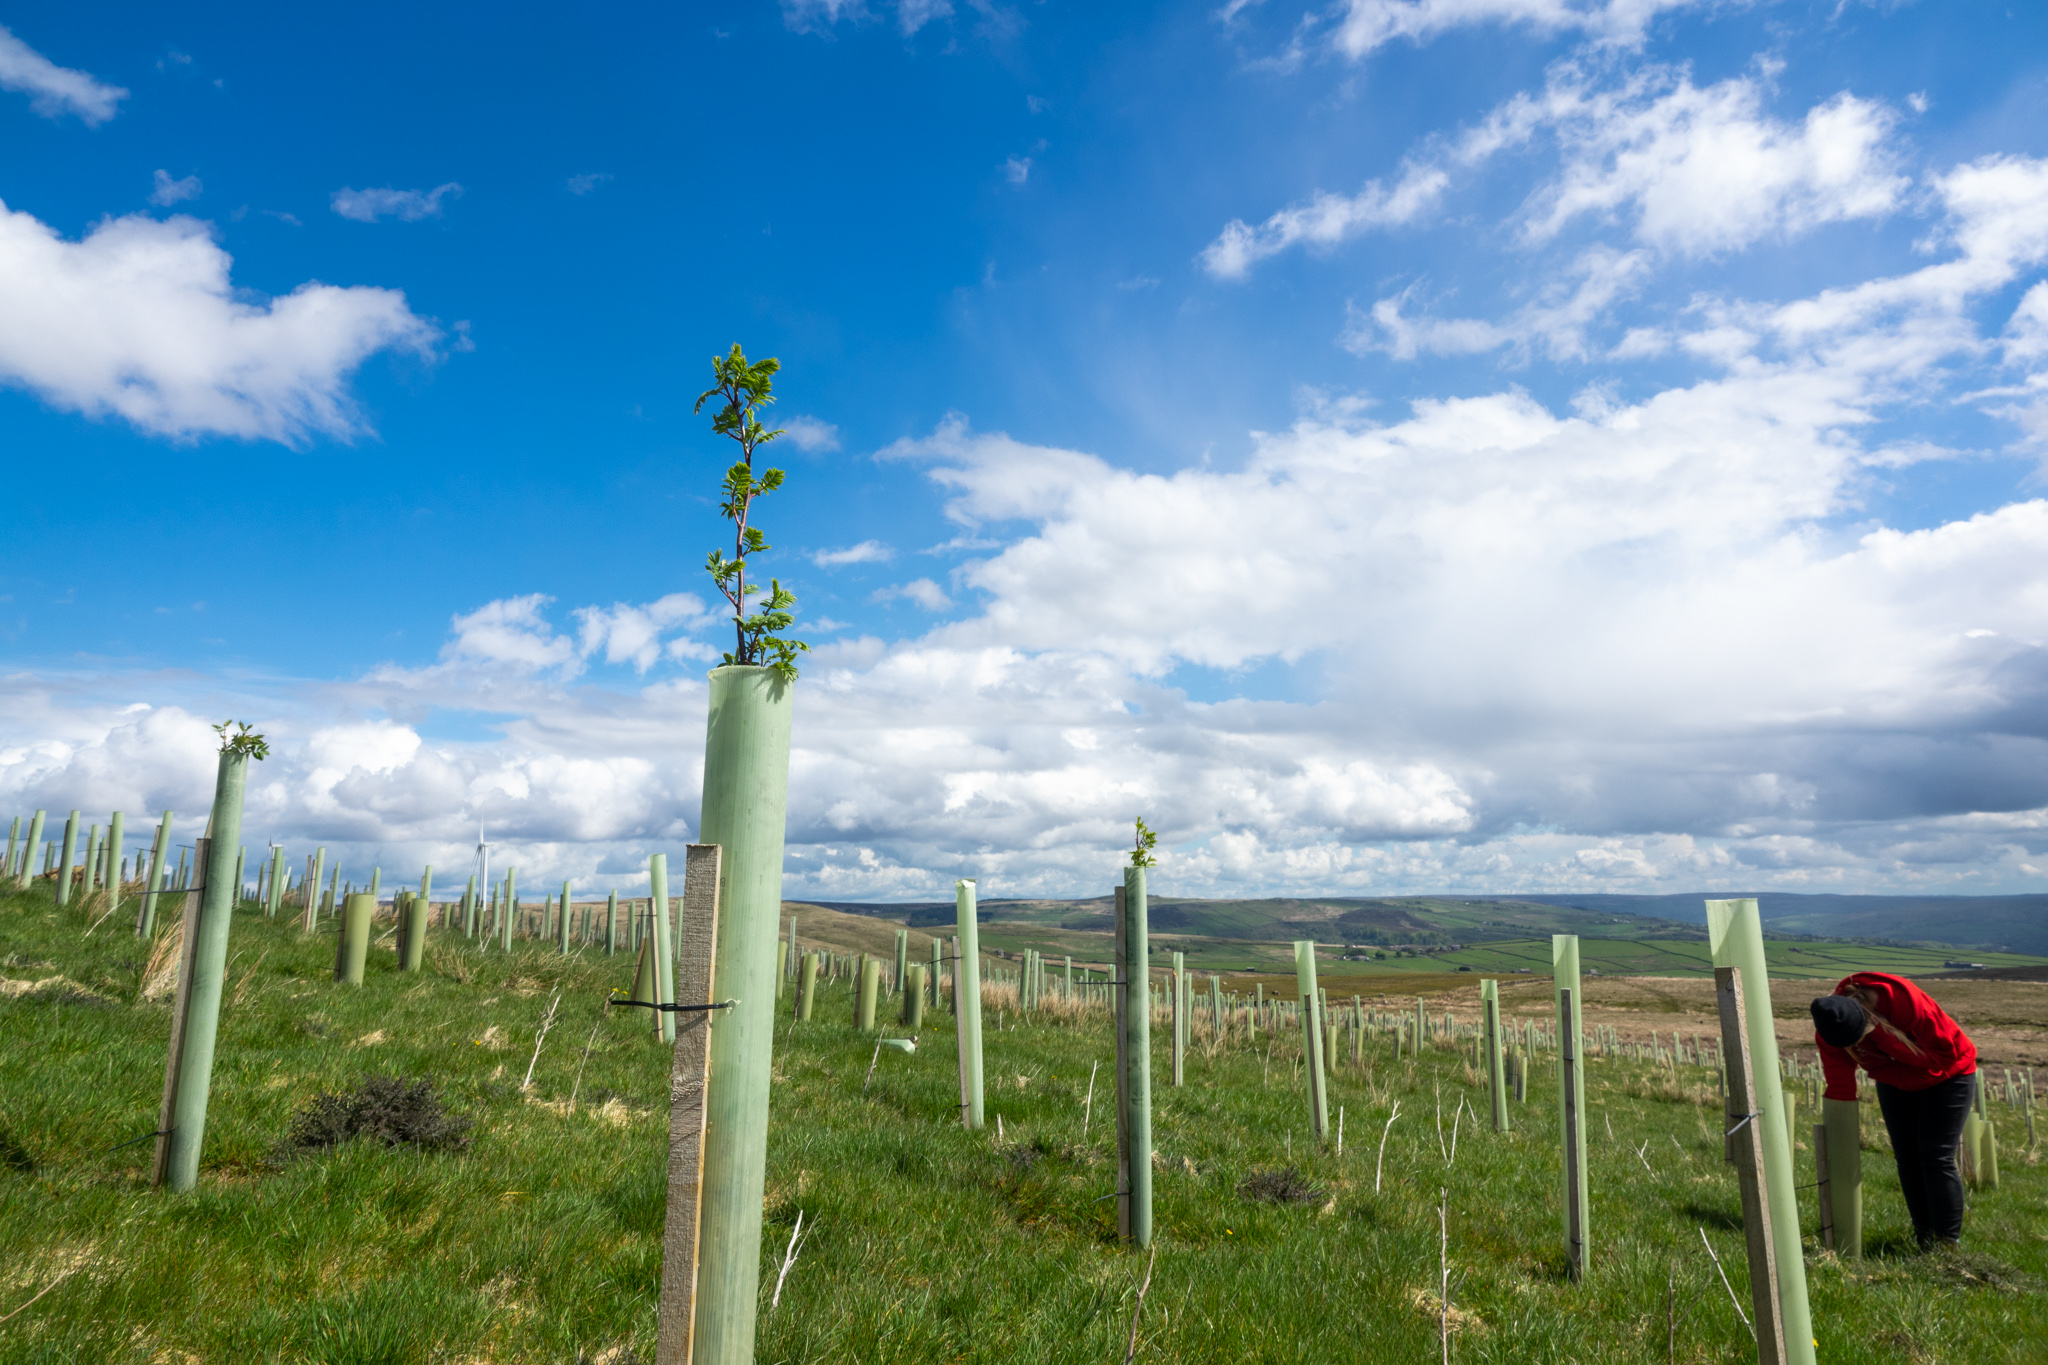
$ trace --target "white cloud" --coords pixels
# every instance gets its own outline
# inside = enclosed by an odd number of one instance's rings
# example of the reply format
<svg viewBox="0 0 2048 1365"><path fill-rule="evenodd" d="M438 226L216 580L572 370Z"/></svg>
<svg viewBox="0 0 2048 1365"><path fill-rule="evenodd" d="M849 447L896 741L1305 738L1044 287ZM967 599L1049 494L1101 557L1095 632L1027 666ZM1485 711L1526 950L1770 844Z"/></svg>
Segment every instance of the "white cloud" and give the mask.
<svg viewBox="0 0 2048 1365"><path fill-rule="evenodd" d="M696 629L714 620L703 600L690 593L673 593L644 606L616 603L610 608L584 607L575 612L579 625L579 653L587 658L602 648L607 663L631 662L639 673L645 673L665 652L671 658L704 657L712 653L708 647L685 641L661 641L662 634L677 628Z"/></svg>
<svg viewBox="0 0 2048 1365"><path fill-rule="evenodd" d="M1542 34L1577 32L1602 45L1632 47L1640 44L1649 26L1661 12L1702 5L1703 0L1527 0L1346 0L1331 11L1330 45L1344 55L1355 60L1401 38L1418 45L1453 29L1483 25L1524 26Z"/></svg>
<svg viewBox="0 0 2048 1365"><path fill-rule="evenodd" d="M1032 158L1028 156L1021 157L1011 156L1006 161L1003 167L1004 176L1009 183L1016 186L1021 186L1027 182L1032 165Z"/></svg>
<svg viewBox="0 0 2048 1365"><path fill-rule="evenodd" d="M840 550L819 550L810 556L813 562L821 568L830 568L853 564L883 562L893 558L894 552L890 547L879 541L870 539Z"/></svg>
<svg viewBox="0 0 2048 1365"><path fill-rule="evenodd" d="M941 611L949 608L954 604L936 582L928 578L919 578L909 582L877 590L872 596L872 600L884 604L897 600L907 600L928 611Z"/></svg>
<svg viewBox="0 0 2048 1365"><path fill-rule="evenodd" d="M386 187L358 190L347 187L334 191L331 197L331 208L338 215L358 222L371 223L390 216L407 222L442 216L444 198L461 196L464 187L451 181L429 191L395 189Z"/></svg>
<svg viewBox="0 0 2048 1365"><path fill-rule="evenodd" d="M841 449L839 431L836 425L806 415L791 415L777 420L785 438L805 452L831 451Z"/></svg>
<svg viewBox="0 0 2048 1365"><path fill-rule="evenodd" d="M1371 228L1406 225L1436 207L1450 181L1443 169L1427 165L1409 165L1391 191L1374 179L1353 197L1319 192L1308 204L1280 210L1256 227L1234 219L1200 256L1205 268L1214 276L1227 279L1243 278L1253 264L1299 243L1330 246Z"/></svg>
<svg viewBox="0 0 2048 1365"><path fill-rule="evenodd" d="M913 35L923 26L940 19L950 17L954 12L949 0L898 0L897 15L899 31L906 37Z"/></svg>
<svg viewBox="0 0 2048 1365"><path fill-rule="evenodd" d="M1552 281L1539 290L1536 298L1497 324L1480 320L1403 316L1402 308L1417 292L1415 286L1395 297L1379 300L1366 315L1354 310L1340 343L1358 355L1381 350L1399 359L1411 360L1423 353L1447 355L1476 354L1510 345L1522 353L1539 348L1555 361L1588 359L1587 330L1600 320L1611 305L1634 290L1650 270L1647 254L1640 251L1624 253L1597 246L1583 253L1571 268L1577 282Z"/></svg>
<svg viewBox="0 0 2048 1365"><path fill-rule="evenodd" d="M1576 217L1629 210L1637 239L1664 250L1696 256L1735 249L1767 236L1795 236L1828 222L1882 216L1896 209L1909 182L1897 172L1885 143L1897 120L1885 106L1843 93L1811 109L1797 125L1772 118L1763 111L1764 86L1754 78L1734 78L1700 89L1683 73L1652 67L1637 73L1617 91L1583 85L1575 68L1556 73L1544 101L1546 121L1555 126L1566 158L1562 169L1526 206L1525 232L1534 241L1548 240Z"/></svg>
<svg viewBox="0 0 2048 1365"><path fill-rule="evenodd" d="M443 660L463 660L506 665L523 672L549 668L576 669L579 652L574 641L557 634L542 612L554 599L541 593L492 601L470 613L452 618L452 637L442 650Z"/></svg>
<svg viewBox="0 0 2048 1365"><path fill-rule="evenodd" d="M166 170L159 169L154 172L154 188L149 197L151 203L161 206L167 206L199 197L203 190L202 182L195 174L174 180Z"/></svg>
<svg viewBox="0 0 2048 1365"><path fill-rule="evenodd" d="M583 173L568 177L564 186L573 196L586 196L601 184L611 181L615 177L610 173Z"/></svg>
<svg viewBox="0 0 2048 1365"><path fill-rule="evenodd" d="M383 349L429 355L440 333L412 311L397 290L310 284L266 303L252 302L230 283L231 259L212 238L207 225L183 216L160 222L138 215L103 222L81 241L67 241L31 215L0 206L0 378L28 389L53 406L94 416L115 415L152 434L181 438L218 435L300 444L315 434L346 438L366 429L349 398L347 382L364 360Z"/></svg>
<svg viewBox="0 0 2048 1365"><path fill-rule="evenodd" d="M31 107L39 114L53 119L70 112L91 127L114 118L120 101L130 93L125 89L103 83L84 72L57 66L5 28L0 25L0 88L32 96Z"/></svg>
<svg viewBox="0 0 2048 1365"><path fill-rule="evenodd" d="M1319 192L1308 203L1281 210L1256 227L1234 219L1200 256L1208 272L1221 279L1243 278L1256 263L1299 244L1330 247L1372 230L1415 224L1438 211L1459 173L1546 134L1556 140L1559 168L1532 192L1518 215L1524 245L1545 245L1577 218L1625 216L1636 239L1662 252L1701 256L1739 248L1766 237L1793 238L1826 223L1883 216L1898 208L1909 184L1887 142L1897 118L1882 105L1843 93L1813 108L1796 124L1764 113L1765 85L1745 76L1698 89L1683 69L1652 65L1633 70L1616 83L1601 84L1576 60L1553 65L1543 91L1516 95L1455 136L1429 138L1411 151L1392 190L1375 179L1354 197Z"/></svg>

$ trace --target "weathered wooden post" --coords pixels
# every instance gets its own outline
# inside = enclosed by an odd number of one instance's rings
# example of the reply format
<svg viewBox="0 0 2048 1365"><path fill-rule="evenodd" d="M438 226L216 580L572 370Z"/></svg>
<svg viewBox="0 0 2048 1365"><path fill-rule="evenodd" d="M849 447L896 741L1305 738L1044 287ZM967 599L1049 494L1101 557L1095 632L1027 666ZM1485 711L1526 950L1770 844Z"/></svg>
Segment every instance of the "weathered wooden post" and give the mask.
<svg viewBox="0 0 2048 1365"><path fill-rule="evenodd" d="M1481 981L1482 1007L1482 1039L1485 1053L1494 1132L1510 1131L1503 1040L1501 1034L1497 978Z"/></svg>
<svg viewBox="0 0 2048 1365"><path fill-rule="evenodd" d="M1716 994L1728 1077L1726 1155L1737 1168L1743 1208L1743 1220L1756 1336L1760 1365L1789 1365L1790 1327L1781 1293L1782 1275L1771 1225L1770 1186L1773 1177L1766 1151L1769 1127L1783 1125L1759 1109L1758 1091L1778 1089L1775 1064L1763 1074L1767 1084L1758 1088L1750 1046L1753 1013L1745 1007L1743 973L1737 966L1715 967ZM1764 996L1762 1027L1771 1028L1768 995Z"/></svg>
<svg viewBox="0 0 2048 1365"><path fill-rule="evenodd" d="M954 941L954 1002L960 1073L961 1111L963 1125L970 1131L982 1129L984 1121L984 1097L982 1067L981 1004L976 882L968 878L956 882L956 916L957 934Z"/></svg>
<svg viewBox="0 0 2048 1365"><path fill-rule="evenodd" d="M711 671L700 838L722 849L715 975L720 993L735 1003L718 1014L710 1045L711 1089L706 1123L701 1231L693 1365L751 1365L754 1356L775 1013L775 947L781 910L793 683L772 666L728 665ZM674 967L665 963L665 976L674 983Z"/></svg>
<svg viewBox="0 0 2048 1365"><path fill-rule="evenodd" d="M1138 1247L1152 1244L1152 1171L1149 1038L1150 1018L1148 915L1145 866L1125 867L1122 908L1125 988L1121 1022L1125 1076L1126 1187L1129 1193L1129 1240Z"/></svg>
<svg viewBox="0 0 2048 1365"><path fill-rule="evenodd" d="M1313 941L1301 940L1294 943L1298 990L1302 1007L1301 1017L1305 1075L1308 1085L1307 1096L1311 1134L1319 1145L1328 1139L1328 1083L1322 1059L1322 1021Z"/></svg>
<svg viewBox="0 0 2048 1365"><path fill-rule="evenodd" d="M1753 1126L1761 1128L1761 1186L1767 1194L1768 1230L1772 1238L1787 1365L1814 1365L1815 1351L1802 1248L1802 1233L1791 1147L1771 1005L1761 923L1755 899L1705 901L1712 961L1716 967L1738 967L1745 999L1746 1035L1755 1096L1748 1108L1759 1114ZM1723 1053L1729 1052L1724 1026Z"/></svg>
<svg viewBox="0 0 2048 1365"><path fill-rule="evenodd" d="M197 885L188 891L184 905L183 944L151 1183L177 1191L190 1190L196 1183L205 1130L233 905L232 860L239 843L247 763L268 753L259 736L250 736L223 737L207 837L199 840Z"/></svg>
<svg viewBox="0 0 2048 1365"><path fill-rule="evenodd" d="M1589 1258L1589 1200L1586 1182L1587 1160L1583 1066L1580 1055L1583 1033L1577 936L1553 935L1553 974L1559 1036L1558 1073L1563 1175L1564 1239L1569 1274L1574 1281L1583 1277Z"/></svg>
<svg viewBox="0 0 2048 1365"><path fill-rule="evenodd" d="M717 1009L698 1008L671 1015L679 1019L671 1069L667 1199L660 1298L657 1321L657 1365L691 1365L695 1327L704 1168L704 1142L709 1096L711 1046ZM721 850L715 843L686 846L683 897L677 924L678 960L675 979L679 1005L689 1006L715 1005Z"/></svg>

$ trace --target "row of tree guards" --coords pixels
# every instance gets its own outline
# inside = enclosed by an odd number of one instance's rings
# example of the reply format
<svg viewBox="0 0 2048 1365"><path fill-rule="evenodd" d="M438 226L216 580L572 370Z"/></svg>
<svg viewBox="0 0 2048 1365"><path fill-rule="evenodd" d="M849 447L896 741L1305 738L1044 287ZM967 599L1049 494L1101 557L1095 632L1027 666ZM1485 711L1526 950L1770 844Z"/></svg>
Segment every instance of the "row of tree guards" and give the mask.
<svg viewBox="0 0 2048 1365"><path fill-rule="evenodd" d="M1314 943L1295 944L1297 1000L1223 991L1215 974L1202 989L1178 952L1162 972L1150 964L1145 867L1128 867L1115 894L1115 959L1106 970L1026 950L1011 961L980 951L974 881L957 883L955 936L930 942L930 962L912 961L908 930L898 930L890 957L800 949L794 917L779 935L781 831L778 743L786 766L787 707L760 678L715 686L703 842L687 849L682 897L670 899L665 855L650 859L651 897L577 907L567 887L539 908L519 904L514 870L479 897L474 880L438 917L445 933L508 947L515 934L557 946L638 949L633 1001L652 1005L653 1028L675 1051L662 1340L685 1339L664 1361L750 1360L767 1127L767 1068L776 998L794 981L796 1019L812 1018L820 981L850 980L857 1028L884 1030L883 998L897 996L896 1022L914 1034L929 1007L954 1014L963 1126L985 1125L981 1030L984 988L1025 1016L1048 1009L1107 1010L1114 1022L1119 1233L1140 1248L1152 1240L1151 1026L1162 1019L1170 1034L1172 1084L1180 1085L1197 1036L1256 1044L1261 1029L1300 1037L1309 1134L1330 1141L1329 1082L1344 1059L1361 1060L1368 1037L1389 1037L1396 1058L1426 1045L1472 1051L1494 1131L1508 1131L1539 1052L1553 1053L1559 1109L1561 1241L1573 1277L1587 1272L1594 1244L1587 1174L1586 1062L1604 1056L1706 1070L1719 1085L1727 1118L1726 1153L1740 1176L1760 1360L1808 1362L1813 1356L1792 1151L1799 1097L1818 1101L1813 1138L1821 1242L1844 1256L1861 1256L1861 1102L1819 1097L1816 1065L1777 1055L1760 923L1754 900L1707 902L1720 1034L1625 1042L1612 1029L1585 1027L1576 937L1553 938L1554 1020L1503 1020L1497 980L1481 980L1479 1017L1469 1025L1416 999L1412 1011L1331 998L1318 981ZM142 895L180 894L185 932L155 1167L156 1183L180 1191L197 1181L231 910L244 884L238 827L248 753L222 752L207 833L173 871L167 864L169 813L158 827ZM276 851L253 887L267 914L294 901L309 931L338 907L336 981L363 982L381 872L362 891L327 877L321 849L293 888ZM2032 1142L2032 1070L1981 1083L1963 1154L1973 1184L1996 1185L1997 1149L1990 1100L2023 1105ZM67 883L71 852L55 855L56 891L103 892L109 913L121 894L118 814ZM432 870L393 897L398 970L419 969L432 916ZM36 865L40 812L6 866L19 882ZM722 721L747 738L716 745Z"/></svg>

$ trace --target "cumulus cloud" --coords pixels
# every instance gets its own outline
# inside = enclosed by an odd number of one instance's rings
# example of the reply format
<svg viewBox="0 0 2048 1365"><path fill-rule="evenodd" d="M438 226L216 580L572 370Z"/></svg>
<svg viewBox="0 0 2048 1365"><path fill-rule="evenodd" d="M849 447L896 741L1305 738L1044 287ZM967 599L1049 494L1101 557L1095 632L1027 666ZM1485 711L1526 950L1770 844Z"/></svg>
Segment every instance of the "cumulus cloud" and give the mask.
<svg viewBox="0 0 2048 1365"><path fill-rule="evenodd" d="M554 599L544 594L530 594L491 602L470 613L457 615L451 621L451 638L441 651L444 660L464 660L507 665L521 671L555 668L574 670L580 657L575 641L558 634L543 612Z"/></svg>
<svg viewBox="0 0 2048 1365"><path fill-rule="evenodd" d="M833 451L840 449L841 443L838 429L835 425L810 416L794 414L777 419L776 425L783 431L783 437L805 452Z"/></svg>
<svg viewBox="0 0 2048 1365"><path fill-rule="evenodd" d="M1638 73L1617 90L1593 89L1569 66L1555 76L1544 100L1545 120L1557 128L1566 161L1556 179L1539 190L1526 208L1525 232L1531 240L1547 240L1580 215L1629 212L1637 239L1663 250L1698 255L1739 248L1766 236L1796 236L1824 223L1886 215L1897 207L1909 183L1897 170L1885 144L1896 118L1886 107L1844 92L1813 108L1796 124L1774 119L1763 111L1765 88L1757 78L1734 78L1700 89L1684 73L1653 67Z"/></svg>
<svg viewBox="0 0 2048 1365"><path fill-rule="evenodd" d="M1450 181L1447 173L1437 166L1409 166L1391 190L1375 179L1353 196L1319 193L1307 204L1281 209L1256 227L1233 219L1200 256L1204 267L1218 279L1243 279L1253 264L1300 243L1330 246L1371 228L1404 225L1415 221L1437 205Z"/></svg>
<svg viewBox="0 0 2048 1365"><path fill-rule="evenodd" d="M462 196L463 186L450 181L429 191L395 189L387 187L358 190L346 187L333 192L330 201L333 212L345 218L366 223L373 223L387 217L409 222L442 215L444 198Z"/></svg>
<svg viewBox="0 0 2048 1365"><path fill-rule="evenodd" d="M80 241L69 241L31 215L0 205L0 378L28 389L55 407L97 416L115 415L152 434L187 439L214 434L300 444L316 434L348 439L366 429L349 396L349 380L363 361L382 350L430 355L441 333L409 309L403 294L390 289L309 284L269 302L255 302L230 282L231 259L201 222L180 215L161 222L139 215L104 221Z"/></svg>
<svg viewBox="0 0 2048 1365"><path fill-rule="evenodd" d="M1580 218L1623 219L1637 241L1662 253L1696 256L1735 250L1767 237L1793 238L1826 223L1884 216L1898 208L1909 185L1888 142L1897 118L1886 106L1843 93L1810 109L1798 123L1774 118L1763 109L1767 88L1759 77L1737 77L1700 89L1683 68L1649 64L1608 80L1570 59L1552 66L1543 90L1518 94L1457 135L1427 139L1410 153L1392 189L1375 179L1355 196L1317 193L1308 203L1284 208L1256 227L1234 219L1200 256L1216 278L1242 279L1257 262L1299 245L1331 247L1367 232L1425 221L1439 209L1458 176L1541 137L1554 141L1560 161L1527 198L1516 218L1522 243L1540 247Z"/></svg>
<svg viewBox="0 0 2048 1365"><path fill-rule="evenodd" d="M151 203L161 206L168 206L199 197L203 190L202 182L195 174L174 180L166 170L159 169L154 172L154 187L149 199Z"/></svg>
<svg viewBox="0 0 2048 1365"><path fill-rule="evenodd" d="M1415 285L1395 297L1379 300L1367 314L1354 309L1340 343L1358 355L1382 350L1398 359L1411 360L1422 354L1467 355L1511 346L1524 355L1536 349L1556 360L1585 360L1589 354L1588 331L1616 301L1632 292L1649 273L1650 263L1645 251L1620 252L1602 246L1583 252L1570 271L1574 279L1547 281L1535 299L1499 322L1406 315L1402 310L1420 291Z"/></svg>
<svg viewBox="0 0 2048 1365"><path fill-rule="evenodd" d="M821 568L829 568L861 563L884 562L893 557L894 551L878 540L867 540L852 546L837 550L819 550L810 556L813 562Z"/></svg>
<svg viewBox="0 0 2048 1365"><path fill-rule="evenodd" d="M91 127L114 118L120 101L130 93L125 89L101 82L85 72L58 66L0 25L0 89L29 94L34 112L53 119L71 113Z"/></svg>
<svg viewBox="0 0 2048 1365"><path fill-rule="evenodd" d="M631 662L637 671L644 674L666 652L669 657L707 657L714 652L701 645L691 648L691 642L661 639L666 632L699 628L715 619L703 601L692 593L673 593L645 605L615 604L609 608L585 607L575 612L579 625L579 654L586 658L602 650L607 663Z"/></svg>
<svg viewBox="0 0 2048 1365"><path fill-rule="evenodd" d="M1701 5L1705 0L1542 0L1344 0L1326 15L1330 46L1348 58L1359 59L1398 39L1422 44L1450 30L1485 25L1523 27L1541 34L1577 32L1602 45L1633 47L1641 42L1650 24L1663 12Z"/></svg>
<svg viewBox="0 0 2048 1365"><path fill-rule="evenodd" d="M907 600L927 611L943 611L954 605L951 600L934 580L927 578L919 578L909 582L883 588L872 594L872 600L884 604L899 600Z"/></svg>

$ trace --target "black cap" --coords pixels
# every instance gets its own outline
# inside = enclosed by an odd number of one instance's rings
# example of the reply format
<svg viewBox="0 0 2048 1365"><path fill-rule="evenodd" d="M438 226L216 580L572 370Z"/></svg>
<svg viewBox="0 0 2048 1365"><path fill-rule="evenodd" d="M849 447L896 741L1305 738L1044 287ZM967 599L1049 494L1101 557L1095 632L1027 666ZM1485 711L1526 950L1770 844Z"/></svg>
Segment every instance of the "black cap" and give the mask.
<svg viewBox="0 0 2048 1365"><path fill-rule="evenodd" d="M1848 1048L1860 1040L1867 1028L1867 1013L1860 1002L1848 995L1831 995L1816 998L1812 1001L1811 1010L1817 1033L1822 1041L1839 1048Z"/></svg>

